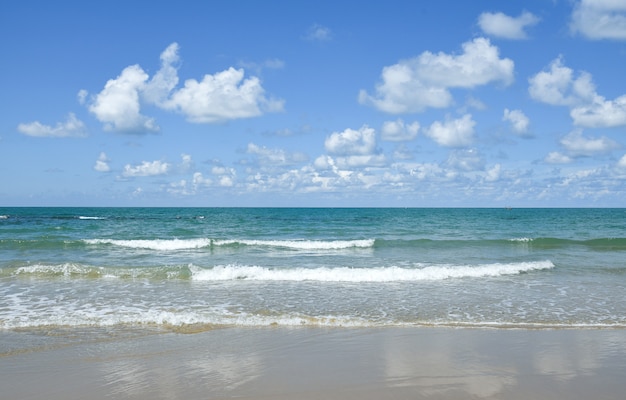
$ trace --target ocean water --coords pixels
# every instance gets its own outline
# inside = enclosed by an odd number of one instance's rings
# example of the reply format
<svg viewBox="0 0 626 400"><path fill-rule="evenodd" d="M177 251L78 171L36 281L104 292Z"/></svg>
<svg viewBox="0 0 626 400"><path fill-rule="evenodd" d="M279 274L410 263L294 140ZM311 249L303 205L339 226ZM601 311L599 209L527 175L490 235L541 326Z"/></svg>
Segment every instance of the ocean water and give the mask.
<svg viewBox="0 0 626 400"><path fill-rule="evenodd" d="M220 326L442 326L555 328L560 327L626 327L626 209L417 209L203 208L0 208L0 331L131 327L164 329L209 328Z"/></svg>

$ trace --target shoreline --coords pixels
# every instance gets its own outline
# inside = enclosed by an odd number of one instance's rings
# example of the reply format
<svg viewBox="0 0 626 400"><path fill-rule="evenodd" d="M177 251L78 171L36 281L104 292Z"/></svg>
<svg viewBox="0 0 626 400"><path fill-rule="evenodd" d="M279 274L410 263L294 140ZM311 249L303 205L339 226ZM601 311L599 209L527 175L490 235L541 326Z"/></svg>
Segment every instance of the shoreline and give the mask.
<svg viewBox="0 0 626 400"><path fill-rule="evenodd" d="M358 399L363 400L387 398L436 399L529 399L610 399L619 398L626 389L626 328L559 328L555 329L438 327L331 328L316 327L223 327L212 330L189 333L162 332L146 329L123 331L104 329L60 333L0 331L0 385L5 398L63 400L88 398L97 400L114 399Z"/></svg>

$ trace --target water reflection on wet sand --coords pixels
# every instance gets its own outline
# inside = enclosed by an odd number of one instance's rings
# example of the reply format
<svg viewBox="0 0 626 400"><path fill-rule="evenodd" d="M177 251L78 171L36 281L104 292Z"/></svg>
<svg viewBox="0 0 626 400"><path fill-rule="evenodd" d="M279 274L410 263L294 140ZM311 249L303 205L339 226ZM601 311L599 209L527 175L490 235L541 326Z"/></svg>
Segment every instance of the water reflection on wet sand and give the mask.
<svg viewBox="0 0 626 400"><path fill-rule="evenodd" d="M349 329L345 328L270 328L226 328L191 334L157 333L94 336L88 332L79 339L30 335L30 347L17 350L10 344L20 337L17 333L0 333L0 385L4 398L37 399L219 399L223 398L264 399L370 399L391 398L434 399L526 399L531 398L554 399L619 399L626 389L626 330L618 329L518 330L512 329L392 328Z"/></svg>

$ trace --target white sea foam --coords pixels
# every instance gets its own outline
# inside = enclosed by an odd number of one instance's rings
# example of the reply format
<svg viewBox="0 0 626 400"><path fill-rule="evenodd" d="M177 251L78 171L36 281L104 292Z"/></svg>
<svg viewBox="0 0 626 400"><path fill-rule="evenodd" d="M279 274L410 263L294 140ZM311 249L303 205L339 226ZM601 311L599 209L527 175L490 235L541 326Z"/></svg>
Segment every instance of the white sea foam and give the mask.
<svg viewBox="0 0 626 400"><path fill-rule="evenodd" d="M53 265L47 264L35 264L17 268L15 272L16 275L56 275L61 276L84 275L95 272L94 270L83 265L72 263L65 263L63 264L57 264Z"/></svg>
<svg viewBox="0 0 626 400"><path fill-rule="evenodd" d="M308 281L331 282L391 282L414 281L433 281L454 278L467 278L494 277L506 275L513 275L536 270L552 269L555 265L550 261L512 263L504 264L500 263L471 266L431 266L420 268L383 267L373 268L351 268L347 267L325 268L309 268L275 269L257 266L245 266L235 265L217 266L210 269L205 269L190 265L193 280L204 281L250 280L259 281Z"/></svg>
<svg viewBox="0 0 626 400"><path fill-rule="evenodd" d="M361 240L330 240L326 241L318 240L216 240L212 243L217 246L225 245L240 244L250 246L258 246L279 247L292 249L309 250L332 250L352 248L368 248L373 246L375 241L374 239L365 239Z"/></svg>
<svg viewBox="0 0 626 400"><path fill-rule="evenodd" d="M78 219L83 220L102 220L106 219L105 217L89 216L79 216Z"/></svg>
<svg viewBox="0 0 626 400"><path fill-rule="evenodd" d="M201 239L175 239L133 240L98 239L91 239L85 240L85 243L90 244L109 244L117 246L138 249L148 249L153 250L168 251L203 248L211 245L211 240L209 239L199 238Z"/></svg>
<svg viewBox="0 0 626 400"><path fill-rule="evenodd" d="M7 219L10 217L7 215L0 215L0 219Z"/></svg>
<svg viewBox="0 0 626 400"><path fill-rule="evenodd" d="M206 238L198 238L194 239L161 239L143 240L139 239L129 240L105 239L90 239L84 240L85 243L94 245L101 244L108 244L130 248L169 251L189 249L197 249L212 246L222 246L237 245L288 248L298 250L334 250L354 248L368 248L374 246L374 239L354 240L330 240L326 241L318 240L214 240Z"/></svg>
<svg viewBox="0 0 626 400"><path fill-rule="evenodd" d="M522 242L526 243L534 241L533 240L532 238L522 237L521 238L517 238L509 239L509 241L518 242Z"/></svg>

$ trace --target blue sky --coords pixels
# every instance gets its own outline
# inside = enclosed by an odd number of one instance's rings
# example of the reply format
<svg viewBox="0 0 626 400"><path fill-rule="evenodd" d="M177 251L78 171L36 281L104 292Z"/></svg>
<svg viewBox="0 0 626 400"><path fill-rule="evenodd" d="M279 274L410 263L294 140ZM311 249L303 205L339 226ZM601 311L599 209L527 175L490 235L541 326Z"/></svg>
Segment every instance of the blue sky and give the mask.
<svg viewBox="0 0 626 400"><path fill-rule="evenodd" d="M0 42L4 53L0 78L0 205L14 206L392 206L585 207L626 205L626 0L419 1L234 1L228 2L164 1L25 1L0 4Z"/></svg>

